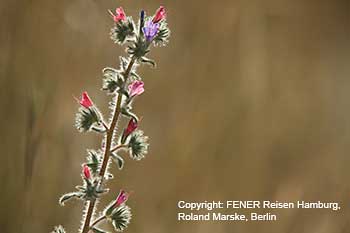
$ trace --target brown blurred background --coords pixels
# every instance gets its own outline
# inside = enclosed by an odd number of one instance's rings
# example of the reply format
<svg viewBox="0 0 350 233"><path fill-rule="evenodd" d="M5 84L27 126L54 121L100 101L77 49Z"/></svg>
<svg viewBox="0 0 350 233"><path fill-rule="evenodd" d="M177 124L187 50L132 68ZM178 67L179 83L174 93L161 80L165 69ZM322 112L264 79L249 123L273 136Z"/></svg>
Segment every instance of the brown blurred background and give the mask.
<svg viewBox="0 0 350 233"><path fill-rule="evenodd" d="M108 184L112 190L99 206L114 198L121 187L135 191L129 201L134 217L127 231L132 233L195 232L201 233L244 232L332 233L349 232L350 164L349 150L350 120L350 36L350 2L331 0L266 0L180 1L163 1L168 11L168 20L173 33L168 47L153 49L151 55L158 63L157 70L144 66L138 70L146 81L146 92L136 102L135 110L143 118L142 127L150 139L151 147L147 158L141 162L128 161L122 173L112 166L116 178ZM0 102L1 106L0 125L0 165L0 233L27 233L50 232L54 225L63 224L68 232L77 232L81 218L82 203L78 201L69 202L65 207L59 207L57 200L62 193L72 191L80 181L81 163L86 155L86 148L97 149L102 138L95 134L79 134L73 126L77 105L72 97L86 90L107 116L107 96L100 92L102 67L117 65L117 57L123 54L123 49L113 44L108 35L112 23L106 10L122 5L128 15L136 16L141 8L151 13L160 5L158 1L65 0L59 1L35 0L13 0L0 2ZM340 201L343 208L337 212L322 210L291 210L271 211L278 214L278 222L258 223L185 223L176 221L177 200L224 200L228 199L261 200L268 199L285 201L304 200Z"/></svg>

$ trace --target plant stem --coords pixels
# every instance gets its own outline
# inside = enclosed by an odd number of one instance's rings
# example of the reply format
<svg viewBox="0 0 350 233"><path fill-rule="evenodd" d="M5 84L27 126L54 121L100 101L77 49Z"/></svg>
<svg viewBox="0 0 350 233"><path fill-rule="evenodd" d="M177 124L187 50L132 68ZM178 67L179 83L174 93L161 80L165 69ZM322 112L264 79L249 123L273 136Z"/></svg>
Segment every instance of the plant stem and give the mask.
<svg viewBox="0 0 350 233"><path fill-rule="evenodd" d="M114 134L115 128L121 111L122 95L123 94L118 94L118 97L111 124L108 131L107 130L106 140L102 165L99 174L101 178L101 186L103 181L110 155L110 151ZM86 216L83 227L82 233L87 233L90 229L90 225L91 217L92 217L95 205L95 200L89 202L89 204ZM133 65L134 65L136 58L132 57L129 63L127 68L124 73L124 81L125 79L124 86L127 82L127 80Z"/></svg>
<svg viewBox="0 0 350 233"><path fill-rule="evenodd" d="M116 148L111 149L111 152L113 152L122 148L127 147L127 145L123 144L121 144L115 147Z"/></svg>
<svg viewBox="0 0 350 233"><path fill-rule="evenodd" d="M106 133L109 129L105 122L104 121L102 122L104 129L105 127Z"/></svg>
<svg viewBox="0 0 350 233"><path fill-rule="evenodd" d="M102 221L106 219L106 216L101 216L93 222L90 227L90 229L97 224Z"/></svg>
<svg viewBox="0 0 350 233"><path fill-rule="evenodd" d="M91 218L92 216L95 204L95 200L93 200L89 202L89 204L86 216L84 223L84 224L83 228L82 233L87 233L89 231L90 227L89 228Z"/></svg>

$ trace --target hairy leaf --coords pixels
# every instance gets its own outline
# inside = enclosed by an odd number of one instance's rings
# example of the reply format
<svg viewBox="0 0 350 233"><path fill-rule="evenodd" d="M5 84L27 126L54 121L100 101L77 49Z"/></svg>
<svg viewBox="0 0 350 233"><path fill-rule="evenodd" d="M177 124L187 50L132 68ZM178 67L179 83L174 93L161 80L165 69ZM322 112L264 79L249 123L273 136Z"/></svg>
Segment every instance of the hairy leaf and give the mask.
<svg viewBox="0 0 350 233"><path fill-rule="evenodd" d="M93 227L92 230L94 233L108 233L108 231L103 230L96 227Z"/></svg>
<svg viewBox="0 0 350 233"><path fill-rule="evenodd" d="M110 33L111 37L111 38L115 43L122 44L125 42L128 37L131 37L135 35L134 29L135 29L134 23L131 17L128 17L127 20L122 20L120 21L112 28Z"/></svg>
<svg viewBox="0 0 350 233"><path fill-rule="evenodd" d="M112 156L113 161L117 163L119 170L121 170L123 168L124 164L124 159L122 157L115 153L111 153L111 158Z"/></svg>
<svg viewBox="0 0 350 233"><path fill-rule="evenodd" d="M60 225L58 226L57 226L53 229L55 230L51 232L53 233L65 233L65 232L64 228Z"/></svg>
<svg viewBox="0 0 350 233"><path fill-rule="evenodd" d="M131 218L131 214L130 209L129 207L123 204L114 209L111 215L111 218L112 224L114 227L116 231L122 231L127 227L130 222Z"/></svg>
<svg viewBox="0 0 350 233"><path fill-rule="evenodd" d="M141 62L149 64L154 68L156 67L156 63L152 60L146 57L142 57L141 60Z"/></svg>

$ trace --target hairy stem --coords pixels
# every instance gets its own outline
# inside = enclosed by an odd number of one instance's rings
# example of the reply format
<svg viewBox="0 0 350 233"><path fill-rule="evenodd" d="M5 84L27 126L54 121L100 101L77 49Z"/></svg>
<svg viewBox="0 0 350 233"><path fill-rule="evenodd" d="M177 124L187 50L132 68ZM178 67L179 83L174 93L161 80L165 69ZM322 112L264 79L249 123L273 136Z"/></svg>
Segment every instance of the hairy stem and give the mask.
<svg viewBox="0 0 350 233"><path fill-rule="evenodd" d="M103 121L102 123L104 128L105 128L106 131L110 130L109 129L106 123Z"/></svg>
<svg viewBox="0 0 350 233"><path fill-rule="evenodd" d="M106 136L106 140L102 165L99 174L102 180L101 182L103 182L104 177L108 163L110 155L110 151L114 134L115 128L117 124L121 110L122 96L121 94L118 94L117 102L115 108L111 123ZM86 216L83 227L82 233L87 233L90 229L90 223L94 210L95 205L95 201L90 201L89 204ZM134 65L135 61L135 57L132 57L125 72L124 73L124 81L125 79L124 86L127 82L127 80L133 65Z"/></svg>
<svg viewBox="0 0 350 233"><path fill-rule="evenodd" d="M106 216L101 216L93 222L90 227L90 229L100 222L106 219Z"/></svg>
<svg viewBox="0 0 350 233"><path fill-rule="evenodd" d="M111 149L111 153L112 152L116 151L122 148L126 148L128 146L124 144L121 144L115 147L116 148Z"/></svg>
<svg viewBox="0 0 350 233"><path fill-rule="evenodd" d="M91 218L92 216L95 204L95 200L91 201L90 200L86 216L84 223L84 224L83 228L82 233L87 233L89 231L90 227L89 228Z"/></svg>

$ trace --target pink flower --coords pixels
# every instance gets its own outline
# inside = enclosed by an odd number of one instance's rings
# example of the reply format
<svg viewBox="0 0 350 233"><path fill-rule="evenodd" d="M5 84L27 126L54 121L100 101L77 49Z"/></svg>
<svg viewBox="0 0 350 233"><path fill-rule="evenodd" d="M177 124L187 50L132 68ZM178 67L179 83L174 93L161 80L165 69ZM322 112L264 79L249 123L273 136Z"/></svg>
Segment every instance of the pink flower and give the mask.
<svg viewBox="0 0 350 233"><path fill-rule="evenodd" d="M125 128L123 137L125 138L131 134L138 126L136 121L132 118L131 118L126 129Z"/></svg>
<svg viewBox="0 0 350 233"><path fill-rule="evenodd" d="M143 93L144 91L144 83L141 81L135 81L128 86L130 96L132 97L137 96Z"/></svg>
<svg viewBox="0 0 350 233"><path fill-rule="evenodd" d="M117 198L115 203L115 207L116 207L124 203L128 200L129 195L130 194L123 190L120 190L120 192Z"/></svg>
<svg viewBox="0 0 350 233"><path fill-rule="evenodd" d="M93 104L93 103L88 95L89 94L85 91L86 92L83 92L80 100L79 101L80 105L81 105L86 108L88 108L94 105Z"/></svg>
<svg viewBox="0 0 350 233"><path fill-rule="evenodd" d="M84 178L89 179L91 178L91 173L89 168L86 164L83 166L83 170Z"/></svg>
<svg viewBox="0 0 350 233"><path fill-rule="evenodd" d="M152 20L153 23L157 23L162 20L166 18L166 12L164 7L162 6L160 6L156 12L156 13Z"/></svg>
<svg viewBox="0 0 350 233"><path fill-rule="evenodd" d="M126 19L126 15L122 7L116 8L116 12L115 10L116 13L114 14L110 11L109 11L113 18L114 22L119 23L117 22L122 21Z"/></svg>

